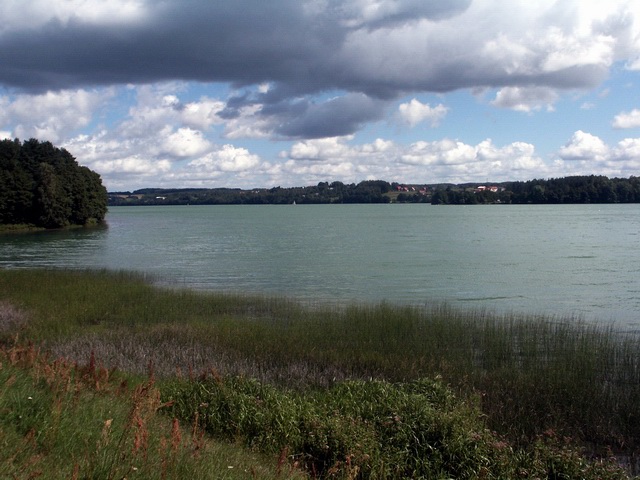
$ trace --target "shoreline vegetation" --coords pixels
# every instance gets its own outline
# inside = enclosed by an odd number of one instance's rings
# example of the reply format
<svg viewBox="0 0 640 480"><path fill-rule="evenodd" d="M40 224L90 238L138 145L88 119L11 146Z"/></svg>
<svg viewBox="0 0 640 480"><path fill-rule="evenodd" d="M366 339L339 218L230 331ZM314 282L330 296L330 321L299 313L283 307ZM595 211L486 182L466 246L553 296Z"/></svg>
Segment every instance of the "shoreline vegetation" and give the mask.
<svg viewBox="0 0 640 480"><path fill-rule="evenodd" d="M54 229L75 226L89 226L103 223L107 210L108 197L106 188L102 184L100 175L86 167L80 165L67 150L54 147L50 142L41 142L33 138L23 142L17 139L11 140L0 140L0 233L8 231L27 231L37 229Z"/></svg>
<svg viewBox="0 0 640 480"><path fill-rule="evenodd" d="M291 299L161 288L150 284L142 275L126 272L49 270L0 270L0 432L4 437L0 475L81 478L186 478L573 478L596 479L630 478L636 473L640 443L640 334L566 317L543 317L456 310L441 302L419 308L389 304L307 307Z"/></svg>
<svg viewBox="0 0 640 480"><path fill-rule="evenodd" d="M282 205L323 204L424 203L436 205L519 204L567 204L640 203L640 178L633 176L629 178L610 178L603 176L590 175L548 179L537 179L526 181L513 181L497 183L433 184L391 183L381 180L367 180L359 183L345 184L339 181L319 183L313 186L242 189L236 188L151 188L122 192L108 192L108 206L177 205L259 205L263 204Z"/></svg>
<svg viewBox="0 0 640 480"><path fill-rule="evenodd" d="M90 221L82 225L70 225L53 229L51 228L40 227L33 224L0 224L0 235L5 234L25 234L50 231L55 231L64 230L64 231L88 228L106 228L107 224L103 222Z"/></svg>

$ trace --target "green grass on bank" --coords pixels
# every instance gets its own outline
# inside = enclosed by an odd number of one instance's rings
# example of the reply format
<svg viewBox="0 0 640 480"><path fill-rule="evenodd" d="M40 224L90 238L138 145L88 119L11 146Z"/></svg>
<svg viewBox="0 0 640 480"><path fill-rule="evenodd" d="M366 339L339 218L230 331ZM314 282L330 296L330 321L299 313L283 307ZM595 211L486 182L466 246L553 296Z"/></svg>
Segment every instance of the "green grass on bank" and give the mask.
<svg viewBox="0 0 640 480"><path fill-rule="evenodd" d="M637 454L640 443L640 344L637 336L618 333L612 328L556 318L538 318L454 310L441 304L419 308L383 304L308 308L286 299L159 289L130 273L5 270L0 272L0 310L13 310L0 333L8 343L15 332L44 346L55 355L86 363L92 352L101 363L140 375L153 370L167 399L176 400L175 414L189 422L199 417L211 434L244 442L249 447L274 454L287 450L287 459L328 475L335 466L344 475L367 472L379 478L400 472L388 470L390 463L414 466L430 458L434 470L425 478L440 478L432 472L473 479L472 471L486 473L487 478L512 478L518 472L548 472L581 468L583 478L599 478L570 445L574 441L603 456L609 451L629 457ZM461 400L448 409L431 399L433 392L415 393L425 378L437 379L437 385ZM465 474L445 469L470 462ZM419 436L435 428L437 440ZM265 431L277 431L281 431L265 439ZM209 380L196 380L205 371ZM217 412L199 409L206 404Z"/></svg>
<svg viewBox="0 0 640 480"><path fill-rule="evenodd" d="M303 474L273 456L268 458L227 442L213 441L197 424L182 422L167 414L169 406L161 401L158 389L151 380L128 387L126 376L100 367L90 362L82 367L62 360L52 361L32 346L14 346L0 350L0 478L113 479L133 478L156 479L267 479L304 478Z"/></svg>

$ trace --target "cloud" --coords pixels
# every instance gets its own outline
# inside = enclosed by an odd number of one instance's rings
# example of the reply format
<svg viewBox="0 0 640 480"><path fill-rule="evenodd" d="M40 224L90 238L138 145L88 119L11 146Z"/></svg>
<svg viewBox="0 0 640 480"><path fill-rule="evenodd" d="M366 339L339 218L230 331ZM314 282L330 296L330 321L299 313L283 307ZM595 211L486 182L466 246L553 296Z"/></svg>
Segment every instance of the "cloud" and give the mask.
<svg viewBox="0 0 640 480"><path fill-rule="evenodd" d="M106 182L111 185L120 185L125 176L133 184L149 177L162 175L169 179L178 164L205 157L212 152L216 152L218 147L206 137L207 130L221 121L217 114L223 103L202 96L199 101L183 103L177 94L181 88L179 84L163 84L154 86L145 86L129 89L135 96L135 103L128 108L127 115L111 125L99 128L92 132L71 136L60 144L82 162L104 176Z"/></svg>
<svg viewBox="0 0 640 480"><path fill-rule="evenodd" d="M11 99L7 97L0 97L0 126L12 128L12 136L26 139L33 138L55 142L59 141L71 132L77 131L90 124L96 111L109 99L113 97L114 92L110 90L89 91L82 89L76 91L66 90L35 95L22 94Z"/></svg>
<svg viewBox="0 0 640 480"><path fill-rule="evenodd" d="M202 97L199 101L186 103L182 107L180 117L183 123L188 126L202 130L205 130L214 125L222 124L223 120L219 115L225 107L224 102L206 97Z"/></svg>
<svg viewBox="0 0 640 480"><path fill-rule="evenodd" d="M351 137L335 137L337 138L312 140L297 143L288 151L280 155L287 160L285 168L299 175L306 175L310 182L319 181L329 172L340 172L353 181L359 181L365 177L383 179L402 182L413 181L418 183L461 182L475 181L489 177L494 181L501 180L528 179L533 172L547 171L547 166L540 157L536 155L534 145L518 141L502 147L495 146L489 138L476 145L470 145L458 140L444 139L430 142L420 141L404 145L380 138L370 143L350 146Z"/></svg>
<svg viewBox="0 0 640 480"><path fill-rule="evenodd" d="M626 138L619 142L612 150L612 154L610 160L610 166L615 166L618 170L622 169L631 172L637 172L640 167L640 138Z"/></svg>
<svg viewBox="0 0 640 480"><path fill-rule="evenodd" d="M428 104L424 104L414 98L410 102L400 104L399 109L399 114L403 121L413 127L425 120L429 122L432 128L438 126L440 122L446 115L449 109L442 104L432 107Z"/></svg>
<svg viewBox="0 0 640 480"><path fill-rule="evenodd" d="M325 161L329 159L335 162L335 159L348 158L354 155L353 150L348 147L345 142L348 138L333 137L328 138L298 142L293 145L288 153L282 154L292 159L297 160Z"/></svg>
<svg viewBox="0 0 640 480"><path fill-rule="evenodd" d="M220 149L210 153L207 156L193 160L187 165L194 170L198 170L228 172L239 172L251 169L259 165L260 161L259 156L250 153L247 149L234 147L235 146L227 144Z"/></svg>
<svg viewBox="0 0 640 480"><path fill-rule="evenodd" d="M540 157L536 155L534 146L524 142L517 142L501 147L495 146L491 140L487 139L474 146L459 141L448 139L431 142L417 142L411 145L400 158L400 163L428 166L437 172L439 179L444 177L451 181L465 182L474 179L489 177L493 180L523 178L535 171L545 171L547 167Z"/></svg>
<svg viewBox="0 0 640 480"><path fill-rule="evenodd" d="M476 150L471 146L459 141L448 139L432 142L420 141L413 144L409 150L401 156L401 162L416 165L456 165L468 163L475 160Z"/></svg>
<svg viewBox="0 0 640 480"><path fill-rule="evenodd" d="M572 137L557 153L557 159L554 163L554 170L557 176L566 175L589 175L596 171L600 174L612 177L628 177L636 174L640 167L640 138L626 138L611 146L607 144L598 137L582 131L576 131Z"/></svg>
<svg viewBox="0 0 640 480"><path fill-rule="evenodd" d="M561 148L558 153L561 159L570 161L577 160L590 160L594 161L601 160L609 154L609 149L605 143L598 137L579 130L574 133L570 141Z"/></svg>
<svg viewBox="0 0 640 480"><path fill-rule="evenodd" d="M162 149L169 154L175 157L192 157L202 154L211 148L211 143L205 139L202 132L186 127L181 127L175 131L166 135L166 138L162 145Z"/></svg>
<svg viewBox="0 0 640 480"><path fill-rule="evenodd" d="M634 62L640 56L638 8L627 0L613 0L605 5L574 0L542 2L473 0L439 1L397 0L283 0L276 3L253 0L239 0L232 2L206 2L198 0L118 0L107 4L93 0L18 1L3 2L3 29L0 38L0 84L21 89L48 90L131 83L147 83L175 80L207 82L228 82L237 86L273 83L272 97L292 99L305 94L340 90L375 97L393 98L407 92L442 92L475 87L500 88L507 87L568 89L594 87L604 79L610 66L617 61Z"/></svg>
<svg viewBox="0 0 640 480"><path fill-rule="evenodd" d="M456 15L470 6L471 0L438 0L427 2L419 0L352 0L343 2L340 8L342 12L344 24L351 28L366 26L368 28L381 28L426 19L438 20Z"/></svg>
<svg viewBox="0 0 640 480"><path fill-rule="evenodd" d="M596 171L612 176L628 176L640 170L640 139L626 139L613 146L608 146L596 136L578 130L559 151L546 163L530 143L518 141L498 146L488 138L474 145L456 139L426 140L405 144L381 138L365 143L356 143L354 135L301 140L279 154L279 161L268 161L246 148L230 144L219 145L211 144L205 153L191 157L172 157L160 143L154 146L163 133L148 142L141 138L132 138L121 142L106 130L91 136L79 137L63 146L100 173L111 190L139 188L150 185L159 186L237 187L246 188L273 185L295 186L339 179L344 182L358 182L364 179L384 179L390 181L423 183L525 180L537 178L590 174ZM186 133L173 129L178 136Z"/></svg>
<svg viewBox="0 0 640 480"><path fill-rule="evenodd" d="M613 121L612 126L617 129L623 129L636 128L640 127L640 109L634 109L629 112L623 112L615 116Z"/></svg>
<svg viewBox="0 0 640 480"><path fill-rule="evenodd" d="M536 110L540 110L544 105L548 111L553 111L553 104L559 97L558 93L553 89L544 87L533 87L529 88L519 87L505 87L497 92L496 97L490 104L502 108L506 108L527 113Z"/></svg>
<svg viewBox="0 0 640 480"><path fill-rule="evenodd" d="M51 24L67 25L79 22L97 25L117 25L128 24L139 21L148 13L143 1L133 0L111 0L107 2L100 0L69 0L63 1L37 0L4 0L0 5L0 18L4 19L0 28L0 32L4 33L24 29L36 30Z"/></svg>
<svg viewBox="0 0 640 480"><path fill-rule="evenodd" d="M361 128L364 124L382 118L384 112L385 102L373 99L363 94L355 93L333 98L320 104L313 103L295 104L291 110L278 112L277 116L282 120L275 130L277 134L291 138L314 138L331 137L347 135Z"/></svg>
<svg viewBox="0 0 640 480"><path fill-rule="evenodd" d="M274 118L270 116L261 115L262 105L256 104L254 105L248 105L237 108L233 117L226 120L224 131L225 138L230 139L246 138L263 139L269 138L273 133L275 126Z"/></svg>
<svg viewBox="0 0 640 480"><path fill-rule="evenodd" d="M432 183L450 182L457 183L474 182L487 180L494 181L527 180L534 178L547 178L571 175L590 175L596 169L609 176L628 176L640 169L640 139L625 139L611 148L597 137L579 130L554 156L551 163L547 162L537 153L534 145L526 142L513 142L502 146L494 144L491 139L486 139L474 145L448 138L432 141L420 141L405 145L388 140L380 139L364 144L351 144L353 137L340 137L297 142L290 150L281 153L281 157L286 160L279 172L280 178L287 178L287 174L305 178L309 184L336 178L356 182L366 178L375 178L401 182Z"/></svg>
<svg viewBox="0 0 640 480"><path fill-rule="evenodd" d="M112 160L99 160L93 163L93 166L103 174L108 175L115 174L116 177L120 175L135 175L150 176L168 172L171 167L170 161L164 160L155 162L145 157L136 156L120 158Z"/></svg>
<svg viewBox="0 0 640 480"><path fill-rule="evenodd" d="M489 139L482 119L501 119L490 107L530 113L550 111L568 94L572 102L561 103L565 121L586 89L602 89L602 83L612 73L640 67L640 4L631 0L539 0L297 0L265 1L141 0L6 0L0 6L0 133L7 136L36 137L58 143L105 176L108 185L124 185L126 174L130 185L188 185L295 184L316 180L380 178L402 181L411 179L465 181L562 174L596 169L621 175L637 164L637 139L605 140L572 126L573 137L563 145L544 146L544 155L506 129L500 135L515 137L498 146ZM389 139L383 119L390 114L398 124L436 126L466 119L462 127L445 132L452 138L419 137L420 130L393 125L407 144ZM420 102L427 94L466 90L489 99L480 106L466 110L465 95L452 95L438 105ZM622 112L611 121L615 128L638 128L639 112ZM536 128L541 120L532 114L519 120ZM617 82L610 81L612 98L620 94ZM279 158L271 152L284 150Z"/></svg>

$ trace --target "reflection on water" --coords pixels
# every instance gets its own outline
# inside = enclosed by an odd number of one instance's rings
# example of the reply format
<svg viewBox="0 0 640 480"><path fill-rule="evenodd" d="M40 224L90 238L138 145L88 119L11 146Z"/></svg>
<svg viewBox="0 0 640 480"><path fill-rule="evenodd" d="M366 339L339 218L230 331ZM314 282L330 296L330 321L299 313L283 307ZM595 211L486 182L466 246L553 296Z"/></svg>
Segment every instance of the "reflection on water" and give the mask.
<svg viewBox="0 0 640 480"><path fill-rule="evenodd" d="M333 302L385 300L418 304L434 300L446 300L456 305L509 311L565 315L572 314L603 320L614 320L623 325L640 324L640 254L636 246L640 227L640 209L635 205L488 206L369 205L318 205L310 206L235 206L127 207L111 208L107 217L108 227L0 236L0 267L42 267L130 269L150 273L162 283L193 288L280 294L306 299Z"/></svg>
<svg viewBox="0 0 640 480"><path fill-rule="evenodd" d="M58 267L83 268L99 266L105 267L104 263L99 260L103 258L102 252L108 240L108 227L105 225L88 228L78 228L66 230L44 231L29 233L12 233L0 236L0 267Z"/></svg>

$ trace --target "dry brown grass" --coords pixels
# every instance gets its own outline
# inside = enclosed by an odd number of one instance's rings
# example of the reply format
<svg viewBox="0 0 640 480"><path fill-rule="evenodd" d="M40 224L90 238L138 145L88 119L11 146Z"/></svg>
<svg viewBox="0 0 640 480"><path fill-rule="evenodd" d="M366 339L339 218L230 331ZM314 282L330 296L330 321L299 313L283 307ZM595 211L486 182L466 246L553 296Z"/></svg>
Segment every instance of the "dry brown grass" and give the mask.
<svg viewBox="0 0 640 480"><path fill-rule="evenodd" d="M10 303L0 300L0 342L6 341L8 339L17 335L22 331L23 331L27 323L27 314L17 308Z"/></svg>
<svg viewBox="0 0 640 480"><path fill-rule="evenodd" d="M0 334L16 333L22 329L27 323L27 314L7 302L0 301Z"/></svg>
<svg viewBox="0 0 640 480"><path fill-rule="evenodd" d="M264 357L249 357L217 343L215 339L207 338L187 325L171 326L163 325L144 331L112 331L99 334L93 333L49 343L45 346L53 357L61 357L74 361L81 361L93 355L99 363L110 369L114 368L139 375L147 375L152 371L158 378L211 375L218 376L238 375L253 378L266 383L285 385L295 388L311 385L326 386L339 381L370 378L374 372L357 374L345 368L306 360L292 361L283 365Z"/></svg>
<svg viewBox="0 0 640 480"><path fill-rule="evenodd" d="M160 391L152 377L132 386L121 372L108 371L91 355L87 363L80 364L63 359L52 360L49 355L30 343L0 346L0 436L3 446L0 450L0 478L102 478L107 479L130 478L168 479L181 478L248 478L265 479L305 478L302 473L292 468L285 468L272 457L264 457L235 445L216 442L207 436L197 418L188 423L167 415L171 402L162 402Z"/></svg>

